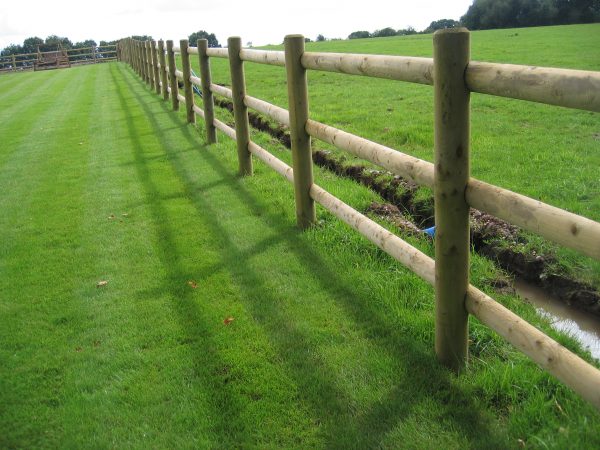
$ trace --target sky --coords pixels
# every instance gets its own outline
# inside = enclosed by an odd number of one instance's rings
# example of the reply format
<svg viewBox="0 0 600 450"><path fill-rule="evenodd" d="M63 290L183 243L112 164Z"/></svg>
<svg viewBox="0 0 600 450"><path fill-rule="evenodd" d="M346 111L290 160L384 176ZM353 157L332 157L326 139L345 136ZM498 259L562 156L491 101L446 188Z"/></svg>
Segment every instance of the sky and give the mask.
<svg viewBox="0 0 600 450"><path fill-rule="evenodd" d="M95 3L69 0L2 0L0 4L0 49L12 43L21 45L25 38L35 36L43 38L53 34L67 37L73 42L87 40L114 40L133 35L150 35L155 39L183 39L193 32L203 30L216 35L220 43L225 44L229 36L241 36L244 44L251 42L254 46L281 43L286 34L301 34L314 40L321 33L327 38L346 38L353 31L362 30L371 31L388 27L399 29L411 26L419 31L427 27L432 21L445 18L458 20L467 10L473 0L304 0L300 2L288 2L284 0L229 0L225 2L216 0L103 0Z"/></svg>

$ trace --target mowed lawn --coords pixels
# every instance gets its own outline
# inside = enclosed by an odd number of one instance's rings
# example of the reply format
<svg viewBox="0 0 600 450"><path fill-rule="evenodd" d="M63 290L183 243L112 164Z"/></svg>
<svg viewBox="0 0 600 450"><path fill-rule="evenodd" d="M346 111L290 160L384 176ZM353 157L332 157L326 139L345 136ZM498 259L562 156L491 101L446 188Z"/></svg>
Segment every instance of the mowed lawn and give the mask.
<svg viewBox="0 0 600 450"><path fill-rule="evenodd" d="M169 103L152 93L125 64L111 63L54 71L0 76L0 448L519 448L600 448L599 412L471 318L471 361L467 372L458 378L437 364L433 349L433 293L430 287L319 208L319 225L304 234L295 228L292 187L265 166L255 161L255 177L238 178L234 143L221 134L219 144L207 148L202 130L185 124L184 114L171 112ZM556 332L528 306L512 296L495 293L490 283L500 274L489 262L473 255L472 282L586 358L574 341ZM378 197L367 189L316 169L318 183L362 211ZM255 139L289 162L289 151L278 149L268 137L256 135ZM417 246L431 255L430 241L407 237Z"/></svg>

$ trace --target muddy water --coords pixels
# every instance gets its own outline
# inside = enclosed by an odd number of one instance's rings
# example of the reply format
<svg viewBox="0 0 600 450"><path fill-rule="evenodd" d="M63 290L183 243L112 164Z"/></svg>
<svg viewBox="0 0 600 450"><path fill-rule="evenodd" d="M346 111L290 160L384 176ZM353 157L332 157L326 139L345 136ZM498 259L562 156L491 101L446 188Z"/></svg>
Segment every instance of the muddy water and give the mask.
<svg viewBox="0 0 600 450"><path fill-rule="evenodd" d="M521 280L515 280L514 285L516 292L534 306L540 314L545 316L550 320L553 327L558 330L566 332L574 337L585 346L596 359L600 359L600 320L584 312L575 309L568 306L559 300L550 296L545 292L538 288Z"/></svg>

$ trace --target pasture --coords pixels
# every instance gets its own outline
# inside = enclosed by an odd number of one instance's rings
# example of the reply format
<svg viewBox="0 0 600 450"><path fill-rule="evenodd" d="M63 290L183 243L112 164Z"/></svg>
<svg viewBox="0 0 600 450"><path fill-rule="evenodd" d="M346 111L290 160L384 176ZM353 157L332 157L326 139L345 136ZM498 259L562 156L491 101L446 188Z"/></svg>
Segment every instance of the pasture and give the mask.
<svg viewBox="0 0 600 450"><path fill-rule="evenodd" d="M433 349L433 291L429 286L319 208L319 225L305 233L296 230L292 188L257 160L254 177L238 178L235 143L220 135L219 145L204 146L204 131L185 124L185 112L175 113L124 64L113 63L48 72L5 75L0 80L0 312L0 447L355 448L499 448L525 446L532 448L598 448L600 417L595 409L471 317L471 359L467 372L458 377L437 364ZM598 115L547 106L473 96L473 175L599 221ZM421 87L386 81L317 74L309 81L313 117L431 161L433 153L431 91ZM553 46L550 28L473 33L473 59L600 70L596 38L599 25L555 28L562 33ZM585 359L590 359L573 340L552 330L547 322L515 296L495 292L492 284L501 274L487 259L472 255L472 282ZM313 44L320 50L430 56L431 35L403 38ZM286 107L285 72L247 64L248 93ZM315 181L361 212L379 197L366 188L315 167ZM288 163L292 155L269 136L253 131L253 139ZM213 61L214 81L229 84L225 62ZM406 236L412 244L432 256L434 248L428 239ZM592 280L596 269L574 258ZM511 32L522 44L506 47ZM228 112L218 111L223 121L232 121Z"/></svg>

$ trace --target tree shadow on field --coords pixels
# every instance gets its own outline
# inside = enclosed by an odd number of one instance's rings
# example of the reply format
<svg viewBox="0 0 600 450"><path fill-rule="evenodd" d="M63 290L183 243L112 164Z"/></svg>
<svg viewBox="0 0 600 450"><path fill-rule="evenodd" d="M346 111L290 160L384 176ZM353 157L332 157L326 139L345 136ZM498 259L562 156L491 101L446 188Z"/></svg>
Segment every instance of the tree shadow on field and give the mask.
<svg viewBox="0 0 600 450"><path fill-rule="evenodd" d="M184 124L179 114L171 113L168 117L179 127L188 144L199 148L198 156L204 167L221 177L216 184L238 197L273 236L255 243L251 248L242 250L237 247L231 231L216 219L219 206L208 201L202 186L161 132L161 126L155 118L147 95L133 79L132 73L119 66L119 75L146 114L178 177L182 180L189 198L214 236L216 248L220 249L222 260L219 265L204 269L200 275L207 276L218 268L226 268L241 287L242 301L255 320L263 327L300 389L301 401L309 405L316 424L328 448L371 448L384 445L386 436L409 419L416 408L433 402L442 410L439 420L444 428L465 438L476 448L505 447L505 436L497 433L468 393L453 383L451 374L436 362L430 342L422 342L409 327L399 330L388 313L361 290L354 291L348 287L356 283L348 274L340 273L334 257L323 257L310 247L295 226L279 214L276 207L262 201L246 188L242 180L211 153L211 148L200 144L195 129ZM285 246L287 251L278 256L276 264L283 267L290 258L299 261L314 284L336 302L354 322L354 328L381 352L393 359L395 366L402 368L401 382L390 388L388 395L369 407L360 405L338 386L338 380L330 375L327 358L318 357L318 350L302 330L299 322L282 311L281 300L269 289L269 274L251 269L251 264L243 264L275 243ZM182 317L183 326L195 326L194 318ZM167 227L161 221L165 216L156 211L157 227ZM147 168L139 168L141 174L149 178ZM169 104L161 101L162 110L169 111Z"/></svg>

